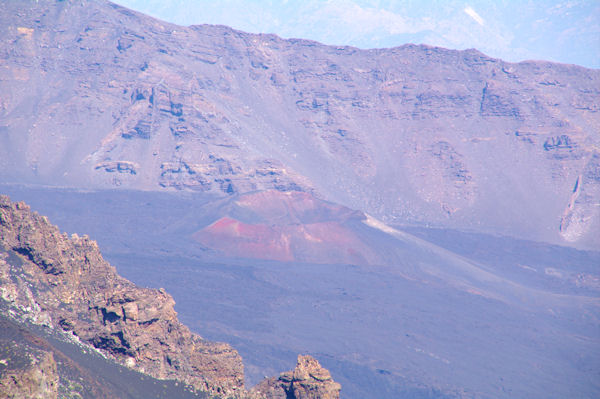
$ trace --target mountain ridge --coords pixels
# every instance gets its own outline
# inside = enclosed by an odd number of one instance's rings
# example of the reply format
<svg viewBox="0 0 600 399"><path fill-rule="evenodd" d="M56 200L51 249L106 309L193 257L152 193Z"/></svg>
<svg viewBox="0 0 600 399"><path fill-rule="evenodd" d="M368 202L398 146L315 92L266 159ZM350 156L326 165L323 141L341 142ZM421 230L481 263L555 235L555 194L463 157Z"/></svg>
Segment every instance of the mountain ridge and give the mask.
<svg viewBox="0 0 600 399"><path fill-rule="evenodd" d="M43 2L29 9L26 3L11 2L2 14L6 39L2 50L8 60L0 79L5 94L0 111L0 138L4 149L0 171L1 180L78 187L208 191L219 195L265 189L308 191L351 208L363 210L385 221L495 232L557 243L594 247L599 243L593 233L600 225L596 204L600 185L597 173L600 123L598 106L600 71L549 62L506 63L473 50L460 51L417 45L370 50L322 45L316 42L245 33L221 26L176 27L107 2Z"/></svg>

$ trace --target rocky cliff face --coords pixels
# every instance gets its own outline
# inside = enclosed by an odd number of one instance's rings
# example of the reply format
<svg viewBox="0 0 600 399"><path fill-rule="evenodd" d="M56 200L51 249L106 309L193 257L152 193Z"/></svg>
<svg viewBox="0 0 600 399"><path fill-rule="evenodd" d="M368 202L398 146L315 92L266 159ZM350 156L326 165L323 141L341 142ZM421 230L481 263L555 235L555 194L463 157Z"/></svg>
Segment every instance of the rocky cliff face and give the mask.
<svg viewBox="0 0 600 399"><path fill-rule="evenodd" d="M299 355L295 370L283 373L278 377L267 379L254 388L254 391L274 399L339 399L341 386L333 380L329 372L321 366L317 360L307 355Z"/></svg>
<svg viewBox="0 0 600 399"><path fill-rule="evenodd" d="M220 195L262 189L314 191L323 198L372 214L387 222L431 223L448 227L487 230L543 240L598 243L592 232L600 226L594 197L600 181L588 172L600 147L600 72L575 66L541 62L507 63L472 50L460 51L410 45L390 49L372 50L327 46L304 40L284 40L272 35L252 35L219 26L181 27L158 21L105 1L46 1L6 3L0 13L0 53L4 62L0 74L0 180L82 187L205 191ZM586 194L573 199L572 192L578 180Z"/></svg>
<svg viewBox="0 0 600 399"><path fill-rule="evenodd" d="M173 299L165 291L138 287L118 275L115 269L103 259L96 243L87 237L67 236L23 203L12 203L7 196L0 196L0 297L9 303L12 312L18 311L22 318L30 322L71 333L80 341L90 345L121 364L160 379L175 379L217 396L260 399L276 397L267 392L245 390L242 359L237 352L227 344L207 341L192 332L178 321ZM0 389L17 397L56 397L57 383L56 365L50 352L36 349L23 367L6 369L6 363L0 363ZM302 371L294 370L293 379L299 388L294 388L297 392L330 392L330 386L339 387L314 360L302 358ZM310 380L320 376L321 380ZM316 396L295 396L305 398Z"/></svg>
<svg viewBox="0 0 600 399"><path fill-rule="evenodd" d="M227 344L209 342L194 334L177 320L173 299L164 291L138 287L118 275L113 267L104 261L95 242L86 237L67 236L48 223L47 219L34 213L23 203L12 203L3 195L0 200L1 292L3 298L26 310L33 321L71 332L82 341L90 344L121 363L157 378L181 380L202 390L221 395L240 395L244 391L243 368L241 359L237 352Z"/></svg>

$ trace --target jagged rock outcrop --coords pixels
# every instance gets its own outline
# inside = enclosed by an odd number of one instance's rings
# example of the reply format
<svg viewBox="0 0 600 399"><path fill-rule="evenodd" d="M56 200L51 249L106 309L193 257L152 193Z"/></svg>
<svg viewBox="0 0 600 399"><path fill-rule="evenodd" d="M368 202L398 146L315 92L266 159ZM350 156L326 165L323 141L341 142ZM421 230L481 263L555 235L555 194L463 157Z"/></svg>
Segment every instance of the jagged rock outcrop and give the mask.
<svg viewBox="0 0 600 399"><path fill-rule="evenodd" d="M107 356L126 366L160 379L175 379L219 397L255 399L277 399L283 389L295 398L338 398L340 387L317 361L309 356L300 356L295 371L281 374L268 389L245 390L243 367L240 355L230 345L204 340L178 321L173 298L162 289L142 288L119 276L114 268L103 259L96 243L85 236L68 236L49 223L48 219L35 213L23 202L14 203L6 196L0 194L0 298L8 303L11 315L18 315L25 321L72 333L75 339L92 346ZM57 368L51 352L31 348L26 365L6 371L6 363L0 363L0 392L11 398L52 398L57 396L58 379Z"/></svg>
<svg viewBox="0 0 600 399"><path fill-rule="evenodd" d="M267 379L262 382L253 389L256 393L264 395L270 399L339 399L340 395L341 386L333 380L328 370L322 367L318 361L309 355L299 355L295 369L281 374L280 376Z"/></svg>
<svg viewBox="0 0 600 399"><path fill-rule="evenodd" d="M34 354L29 354L29 361L24 365L11 369L4 369L8 364L7 359L2 359L2 364L0 368L0 398L19 399L54 399L58 397L59 376L57 372L57 365L51 352L42 351L38 351Z"/></svg>
<svg viewBox="0 0 600 399"><path fill-rule="evenodd" d="M122 364L161 379L176 379L216 395L240 397L245 395L242 360L237 351L227 344L207 341L196 335L178 321L173 298L164 291L138 287L118 275L115 269L103 259L96 243L87 237L67 236L23 203L12 203L7 196L0 196L0 293L3 299L24 312L31 321L71 332L80 340L93 346Z"/></svg>

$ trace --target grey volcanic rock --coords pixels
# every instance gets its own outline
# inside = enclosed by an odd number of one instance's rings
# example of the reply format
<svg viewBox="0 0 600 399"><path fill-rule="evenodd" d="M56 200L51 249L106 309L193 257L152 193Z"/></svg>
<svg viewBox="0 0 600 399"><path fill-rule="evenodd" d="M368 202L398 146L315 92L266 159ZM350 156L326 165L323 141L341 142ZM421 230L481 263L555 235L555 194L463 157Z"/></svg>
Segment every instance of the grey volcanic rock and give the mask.
<svg viewBox="0 0 600 399"><path fill-rule="evenodd" d="M597 179L591 177L600 143L600 71L546 62L507 63L472 50L460 51L410 45L390 49L368 50L329 46L305 40L284 40L275 36L247 34L221 26L177 26L158 21L105 1L47 1L34 2L7 1L0 12L0 57L0 180L95 188L117 187L148 190L195 190L225 195L263 189L312 191L324 199L365 211L389 223L422 223L500 233L542 240L598 247ZM573 187L584 190L574 199Z"/></svg>
<svg viewBox="0 0 600 399"><path fill-rule="evenodd" d="M0 375L0 394L2 398L19 399L52 399L58 397L59 377L57 371L57 366L52 353L43 351L37 351L34 355L30 355L29 362L23 366L12 369L4 369ZM8 360L3 359L5 363Z"/></svg>
<svg viewBox="0 0 600 399"><path fill-rule="evenodd" d="M277 378L275 377L265 380L253 389L256 392L264 394L268 399L339 399L341 386L333 380L328 370L324 369L317 360L308 355L299 355L296 367L293 371L283 373Z"/></svg>
<svg viewBox="0 0 600 399"><path fill-rule="evenodd" d="M192 333L178 321L172 297L162 290L140 288L118 275L113 267L103 260L96 243L87 238L74 235L70 238L48 223L47 219L34 213L24 203L11 203L6 196L0 196L0 278L2 299L9 301L15 308L24 310L32 322L71 332L83 342L88 343L122 364L161 379L176 379L192 385L198 389L222 396L239 396L245 394L244 387L243 366L239 355L230 345L207 341Z"/></svg>

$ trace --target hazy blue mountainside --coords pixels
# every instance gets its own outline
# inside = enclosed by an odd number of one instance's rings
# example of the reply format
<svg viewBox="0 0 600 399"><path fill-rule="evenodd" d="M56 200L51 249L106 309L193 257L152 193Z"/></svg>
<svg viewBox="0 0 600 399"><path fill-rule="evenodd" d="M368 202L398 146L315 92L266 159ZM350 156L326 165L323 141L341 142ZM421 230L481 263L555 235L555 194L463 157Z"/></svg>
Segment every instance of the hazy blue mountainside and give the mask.
<svg viewBox="0 0 600 399"><path fill-rule="evenodd" d="M0 76L0 177L2 181L91 188L124 188L150 190L191 190L226 195L259 189L302 190L365 212L391 223L413 223L496 232L539 240L574 243L591 248L599 245L600 157L600 71L546 62L507 63L472 50L460 51L410 45L390 49L374 50L327 46L304 40L283 40L275 36L247 34L221 26L176 27L104 1L7 1L0 15L2 67Z"/></svg>
<svg viewBox="0 0 600 399"><path fill-rule="evenodd" d="M415 45L373 50L328 46L310 41L244 33L222 26L178 26L162 22L102 0L26 1L8 0L0 11L0 193L25 201L68 233L88 234L121 275L142 286L167 289L175 300L179 319L204 338L232 344L243 359L245 374L235 373L237 387L250 386L291 366L300 352L314 355L341 385L343 398L596 398L600 392L600 70L546 62L507 63L474 50L458 51ZM154 355L144 361L180 371L178 364Z"/></svg>

